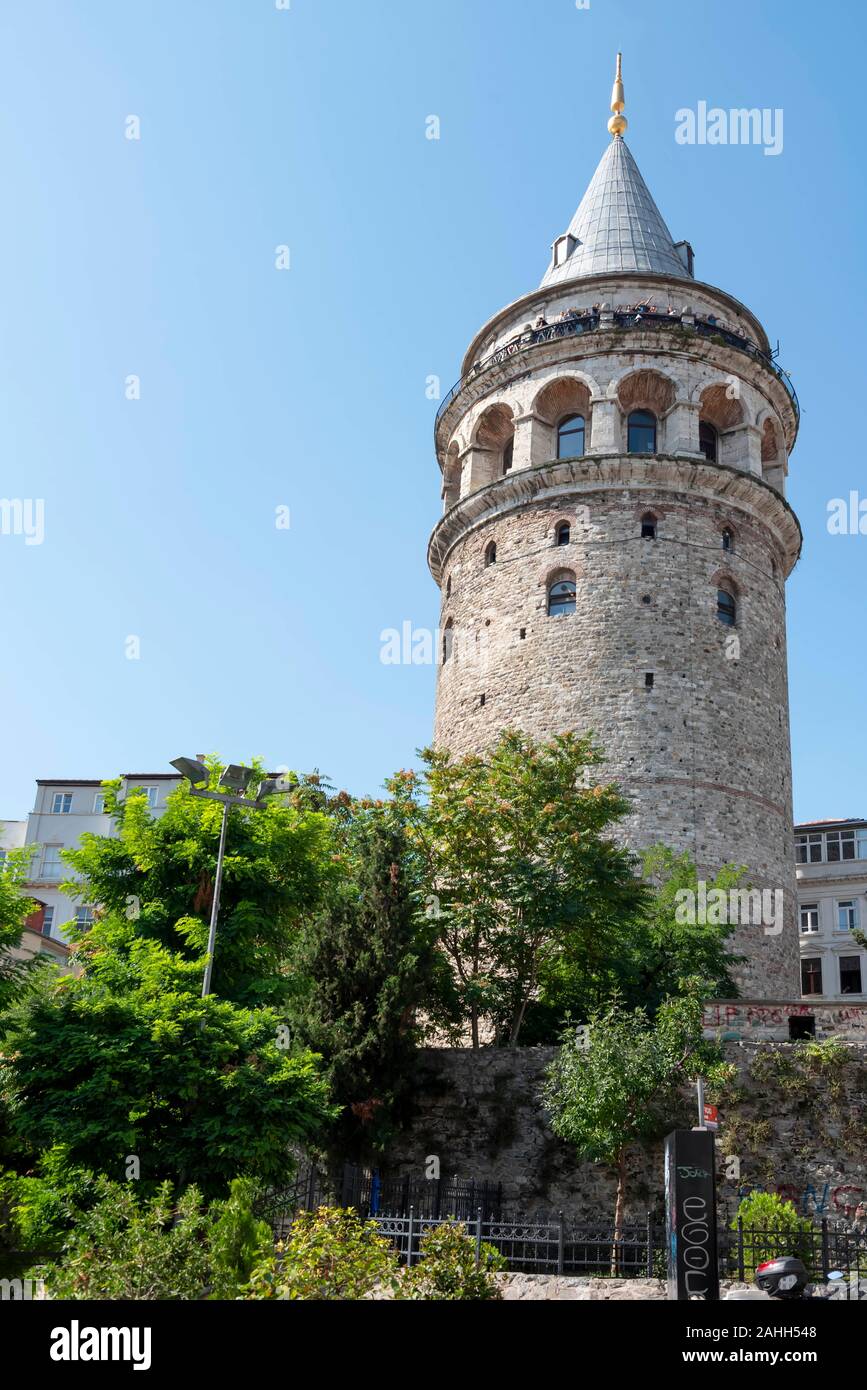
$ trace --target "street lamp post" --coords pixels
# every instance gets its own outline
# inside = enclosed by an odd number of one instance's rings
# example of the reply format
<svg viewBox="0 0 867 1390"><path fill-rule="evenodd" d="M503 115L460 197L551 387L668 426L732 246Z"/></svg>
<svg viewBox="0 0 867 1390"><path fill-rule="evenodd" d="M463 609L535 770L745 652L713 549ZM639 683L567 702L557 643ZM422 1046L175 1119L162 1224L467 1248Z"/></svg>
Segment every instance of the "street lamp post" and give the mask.
<svg viewBox="0 0 867 1390"><path fill-rule="evenodd" d="M223 872L229 807L233 805L249 807L258 810L264 809L267 797L281 789L282 779L274 777L265 778L258 787L255 800L244 795L255 774L254 769L232 764L228 765L221 774L220 785L226 788L225 792L208 791L209 771L202 761L182 757L172 761L171 765L189 781L191 795L222 802L221 824L210 921L206 964L201 997L205 998L210 995Z"/></svg>

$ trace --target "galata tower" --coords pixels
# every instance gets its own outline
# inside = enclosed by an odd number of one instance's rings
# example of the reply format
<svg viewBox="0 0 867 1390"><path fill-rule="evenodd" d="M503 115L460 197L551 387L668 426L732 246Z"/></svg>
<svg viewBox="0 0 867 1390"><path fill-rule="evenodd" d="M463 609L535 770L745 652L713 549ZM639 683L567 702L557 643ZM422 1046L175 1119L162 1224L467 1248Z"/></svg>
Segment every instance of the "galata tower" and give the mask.
<svg viewBox="0 0 867 1390"><path fill-rule="evenodd" d="M753 919L736 927L733 948L747 958L738 980L746 998L799 999L784 585L799 556L802 531L785 495L788 459L799 428L798 400L756 316L732 295L694 278L692 246L673 240L627 145L619 56L609 124L611 140L567 230L556 238L541 286L492 316L467 350L460 380L439 408L435 430L445 510L429 541L429 565L441 591L441 661L438 677L435 740L454 754L483 750L507 726L541 737L567 730L594 731L606 755L604 776L618 782L634 806L624 831L635 850L657 842L690 852L704 878L729 861L747 866L750 887L783 893L783 922Z"/></svg>

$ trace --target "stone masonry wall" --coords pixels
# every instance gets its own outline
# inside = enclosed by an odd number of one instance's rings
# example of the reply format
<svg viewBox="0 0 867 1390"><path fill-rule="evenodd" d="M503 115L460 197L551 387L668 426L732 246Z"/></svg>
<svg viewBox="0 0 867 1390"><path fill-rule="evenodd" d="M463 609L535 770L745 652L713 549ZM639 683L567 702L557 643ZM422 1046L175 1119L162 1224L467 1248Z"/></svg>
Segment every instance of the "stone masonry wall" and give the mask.
<svg viewBox="0 0 867 1390"><path fill-rule="evenodd" d="M572 1150L551 1132L538 1097L544 1071L556 1052L551 1047L521 1049L429 1050L419 1053L413 1114L392 1145L387 1159L392 1170L422 1177L429 1157L439 1158L441 1175L502 1182L506 1205L528 1215L563 1213L574 1219L609 1220L614 1216L615 1174L599 1165L577 1161ZM846 1043L842 1060L830 1063L814 1062L803 1045L726 1043L726 1057L737 1065L739 1075L720 1106L722 1124L717 1143L721 1217L733 1218L740 1197L753 1188L778 1190L811 1217L851 1223L859 1203L867 1200L867 1045ZM630 1155L626 1220L642 1221L647 1211L663 1217L662 1152L659 1144L649 1152ZM684 1124L693 1124L690 1099L685 1098Z"/></svg>
<svg viewBox="0 0 867 1390"><path fill-rule="evenodd" d="M607 757L599 779L618 781L635 806L622 831L637 849L659 841L694 855L701 876L710 877L727 861L747 866L751 886L784 891L783 931L758 922L738 928L734 945L748 960L738 984L750 996L797 999L800 994L791 800L784 587L770 530L743 507L669 486L641 487L624 461L624 485L525 502L479 523L452 547L443 570L442 628L454 626L453 654L439 672L435 740L456 755L485 748L508 725L540 737L567 730L596 732ZM559 578L575 579L577 590L575 614L548 617L547 589ZM733 580L739 595L739 627L729 629L716 618L717 590L723 576ZM657 517L657 540L641 539L641 518L648 511ZM556 527L566 520L572 525L569 545L556 545ZM734 532L734 550L723 552L722 529ZM486 549L496 542L496 563L486 564Z"/></svg>

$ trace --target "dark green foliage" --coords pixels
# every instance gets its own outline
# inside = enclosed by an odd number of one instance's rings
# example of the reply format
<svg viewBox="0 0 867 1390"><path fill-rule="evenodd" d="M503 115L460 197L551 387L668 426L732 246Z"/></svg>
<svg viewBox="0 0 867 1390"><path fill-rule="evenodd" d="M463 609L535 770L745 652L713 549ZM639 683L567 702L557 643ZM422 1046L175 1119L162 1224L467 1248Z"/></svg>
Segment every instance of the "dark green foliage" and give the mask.
<svg viewBox="0 0 867 1390"><path fill-rule="evenodd" d="M451 982L435 949L437 925L418 911L419 890L413 880L404 834L394 818L381 809L357 810L341 836L344 877L328 909L315 916L304 931L296 961L298 974L306 986L294 1005L298 1035L327 1061L333 1098L344 1107L333 1145L344 1155L360 1156L381 1144L389 1130L396 1107L411 1084L414 1052L420 1036L419 1011L422 1006L432 1009L436 993Z"/></svg>

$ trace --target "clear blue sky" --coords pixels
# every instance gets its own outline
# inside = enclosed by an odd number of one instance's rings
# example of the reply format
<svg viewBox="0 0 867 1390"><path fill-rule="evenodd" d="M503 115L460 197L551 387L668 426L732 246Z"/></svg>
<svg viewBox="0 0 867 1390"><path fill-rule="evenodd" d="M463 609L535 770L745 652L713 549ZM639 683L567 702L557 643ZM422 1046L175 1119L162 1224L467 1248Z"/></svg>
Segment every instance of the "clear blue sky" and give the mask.
<svg viewBox="0 0 867 1390"><path fill-rule="evenodd" d="M867 538L827 535L826 502L867 484L860 446L864 400L863 5L793 1L594 0L586 11L567 0L292 0L288 13L269 0L3 0L0 10L0 497L45 498L45 543L1 536L3 736L0 816L22 817L32 805L33 779L162 770L176 754L206 751L325 771L353 792L373 791L431 735L434 670L380 664L382 628L437 625L437 593L425 567L425 542L440 508L427 375L451 385L470 337L491 313L536 285L604 150L614 51L623 49L631 148L674 236L695 245L697 276L732 291L760 315L796 382L804 413L788 493L805 528L805 554L788 587L797 816L866 815L864 611ZM785 149L775 159L752 147L681 147L673 141L676 109L708 105L784 108ZM140 375L142 400L124 400L125 377ZM273 269L277 245L291 247L292 270ZM425 140L425 118L440 116L442 140ZM128 115L141 118L141 141L123 138ZM291 530L274 527L278 505L291 508ZM140 638L141 659L126 659L125 639Z"/></svg>

